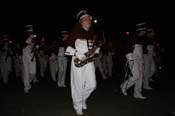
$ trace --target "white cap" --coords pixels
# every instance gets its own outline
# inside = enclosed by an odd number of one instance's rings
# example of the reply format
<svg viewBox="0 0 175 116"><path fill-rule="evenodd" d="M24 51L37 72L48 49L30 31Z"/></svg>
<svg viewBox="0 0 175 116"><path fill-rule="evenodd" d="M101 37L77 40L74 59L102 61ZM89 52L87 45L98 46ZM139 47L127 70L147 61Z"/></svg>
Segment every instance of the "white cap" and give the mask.
<svg viewBox="0 0 175 116"><path fill-rule="evenodd" d="M33 32L33 25L26 25L25 28L26 28L26 32Z"/></svg>
<svg viewBox="0 0 175 116"><path fill-rule="evenodd" d="M147 24L144 22L141 23L137 23L136 26L136 27L141 26L143 26Z"/></svg>
<svg viewBox="0 0 175 116"><path fill-rule="evenodd" d="M146 31L147 27L146 28L146 23L144 22L140 22L142 23L137 23L136 26L136 31Z"/></svg>
<svg viewBox="0 0 175 116"><path fill-rule="evenodd" d="M27 25L24 27L29 28L33 28L33 25Z"/></svg>
<svg viewBox="0 0 175 116"><path fill-rule="evenodd" d="M88 14L86 10L82 10L78 12L76 16L76 17L79 21L83 18L87 16L89 16L92 21L92 16Z"/></svg>

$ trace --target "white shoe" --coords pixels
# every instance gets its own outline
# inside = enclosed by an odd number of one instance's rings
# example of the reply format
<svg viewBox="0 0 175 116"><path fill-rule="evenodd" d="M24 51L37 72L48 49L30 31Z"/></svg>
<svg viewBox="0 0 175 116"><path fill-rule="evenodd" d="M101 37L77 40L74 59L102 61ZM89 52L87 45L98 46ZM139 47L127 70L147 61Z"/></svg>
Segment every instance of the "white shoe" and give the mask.
<svg viewBox="0 0 175 116"><path fill-rule="evenodd" d="M27 94L29 93L30 89L24 89L24 93Z"/></svg>
<svg viewBox="0 0 175 116"><path fill-rule="evenodd" d="M145 97L140 94L136 95L134 95L134 98L142 99L146 99L146 97Z"/></svg>
<svg viewBox="0 0 175 116"><path fill-rule="evenodd" d="M36 78L34 78L33 82L36 83L38 83L40 81Z"/></svg>
<svg viewBox="0 0 175 116"><path fill-rule="evenodd" d="M64 83L62 86L63 87L67 87Z"/></svg>
<svg viewBox="0 0 175 116"><path fill-rule="evenodd" d="M80 110L75 110L77 115L83 115L83 113L82 109Z"/></svg>
<svg viewBox="0 0 175 116"><path fill-rule="evenodd" d="M29 93L29 90L24 89L24 93L27 94Z"/></svg>
<svg viewBox="0 0 175 116"><path fill-rule="evenodd" d="M87 105L84 103L82 108L83 110L87 110Z"/></svg>
<svg viewBox="0 0 175 116"><path fill-rule="evenodd" d="M24 93L28 94L31 88L31 86L27 88L24 88Z"/></svg>
<svg viewBox="0 0 175 116"><path fill-rule="evenodd" d="M127 96L127 93L124 85L122 83L120 86L122 94L126 96Z"/></svg>
<svg viewBox="0 0 175 116"><path fill-rule="evenodd" d="M61 87L61 84L59 82L57 83L58 87Z"/></svg>
<svg viewBox="0 0 175 116"><path fill-rule="evenodd" d="M152 90L154 88L148 87L144 87L144 89L148 90Z"/></svg>
<svg viewBox="0 0 175 116"><path fill-rule="evenodd" d="M104 76L103 75L103 80L105 80L109 77Z"/></svg>

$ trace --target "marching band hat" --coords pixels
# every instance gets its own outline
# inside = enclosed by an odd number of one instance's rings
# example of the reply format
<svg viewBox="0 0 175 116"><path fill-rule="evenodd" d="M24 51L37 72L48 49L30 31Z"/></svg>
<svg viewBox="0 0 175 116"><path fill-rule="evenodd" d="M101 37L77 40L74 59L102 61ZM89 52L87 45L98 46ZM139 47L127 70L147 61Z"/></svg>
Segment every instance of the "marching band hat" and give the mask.
<svg viewBox="0 0 175 116"><path fill-rule="evenodd" d="M146 23L144 22L139 22L141 23L137 23L136 26L136 31L146 31L147 27L146 28Z"/></svg>
<svg viewBox="0 0 175 116"><path fill-rule="evenodd" d="M77 20L79 21L83 18L87 16L89 16L92 21L92 17L86 10L82 10L78 12L76 16Z"/></svg>
<svg viewBox="0 0 175 116"><path fill-rule="evenodd" d="M25 28L26 28L26 32L33 32L33 25L26 25Z"/></svg>

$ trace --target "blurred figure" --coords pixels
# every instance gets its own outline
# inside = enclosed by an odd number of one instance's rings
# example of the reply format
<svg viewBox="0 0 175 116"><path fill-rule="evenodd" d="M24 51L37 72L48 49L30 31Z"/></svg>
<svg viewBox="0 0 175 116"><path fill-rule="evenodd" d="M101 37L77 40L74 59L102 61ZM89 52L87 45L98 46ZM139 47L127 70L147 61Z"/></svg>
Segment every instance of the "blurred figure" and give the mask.
<svg viewBox="0 0 175 116"><path fill-rule="evenodd" d="M100 72L103 79L104 80L106 80L108 78L105 74L104 71L105 73L104 68L102 64L102 54L101 50L96 58L95 56L95 67L99 69Z"/></svg>
<svg viewBox="0 0 175 116"><path fill-rule="evenodd" d="M49 49L49 70L50 68L51 77L52 81L56 82L56 78L58 71L58 63L57 59L58 61L57 56L58 50L57 46L57 42L55 41L53 41Z"/></svg>
<svg viewBox="0 0 175 116"><path fill-rule="evenodd" d="M67 64L68 60L64 53L65 53L65 45L66 45L65 41L66 41L68 36L68 32L66 31L62 31L61 34L61 36L58 43L59 44L58 47L59 45L58 52L58 60L57 58L58 64L58 74L57 83L58 87L66 87L65 81L67 68Z"/></svg>
<svg viewBox="0 0 175 116"><path fill-rule="evenodd" d="M136 31L136 36L129 40L128 43L126 53L127 63L128 61L130 72L131 70L131 75L129 75L129 78L124 81L121 85L121 90L124 95L127 95L127 90L134 85L134 98L145 99L147 98L143 96L141 92L142 92L142 87L144 72L144 65L143 52L143 48L145 40L146 34L146 24L144 23L138 23L136 26L137 30Z"/></svg>
<svg viewBox="0 0 175 116"><path fill-rule="evenodd" d="M3 38L2 49L1 47L0 54L0 73L4 84L8 84L9 80L10 73L12 72L12 57L13 53L11 48L10 45L9 35L8 34L4 34L2 38Z"/></svg>
<svg viewBox="0 0 175 116"><path fill-rule="evenodd" d="M108 71L108 75L106 76L111 77L112 77L113 61L114 51L114 50L113 46L112 41L109 40L107 43L107 47L108 45L107 49L108 53L107 54L107 66L108 68L107 67Z"/></svg>
<svg viewBox="0 0 175 116"><path fill-rule="evenodd" d="M22 76L22 49L19 43L16 43L16 45L15 49L16 47L13 58L14 62L14 67L16 78L19 79L20 78L21 80Z"/></svg>
<svg viewBox="0 0 175 116"><path fill-rule="evenodd" d="M41 76L39 77L44 78L45 74L48 64L48 47L46 46L45 39L43 36L40 41L40 45L38 51L39 65L39 67L40 71L39 69L40 75Z"/></svg>
<svg viewBox="0 0 175 116"><path fill-rule="evenodd" d="M156 56L154 43L155 39L155 33L153 29L149 28L148 30L147 28L147 35L146 42L147 40L145 48L146 53L144 55L144 77L143 84L143 88L148 90L152 90L152 88L150 86L149 82L155 73L156 72L156 68L154 58Z"/></svg>
<svg viewBox="0 0 175 116"><path fill-rule="evenodd" d="M38 54L36 52L39 46L37 45L35 45L35 40L34 40L36 36L36 35L33 34L32 29L30 30L31 29L27 30L28 37L25 42L27 45L23 48L22 52L23 56L22 54L23 70L23 75L24 87L24 91L25 93L29 93L29 91L31 88L31 82L38 82L37 78L36 77L36 56L34 55Z"/></svg>
<svg viewBox="0 0 175 116"><path fill-rule="evenodd" d="M100 50L98 54L95 58L95 68L99 68L98 69L101 75L103 80L106 80L107 78L107 76L105 74L105 70L103 66L102 60L103 54L101 50ZM101 45L99 46L102 47L104 45L102 41L99 41ZM95 38L99 38L98 37L96 34L95 37ZM98 39L96 39L96 40L97 40Z"/></svg>

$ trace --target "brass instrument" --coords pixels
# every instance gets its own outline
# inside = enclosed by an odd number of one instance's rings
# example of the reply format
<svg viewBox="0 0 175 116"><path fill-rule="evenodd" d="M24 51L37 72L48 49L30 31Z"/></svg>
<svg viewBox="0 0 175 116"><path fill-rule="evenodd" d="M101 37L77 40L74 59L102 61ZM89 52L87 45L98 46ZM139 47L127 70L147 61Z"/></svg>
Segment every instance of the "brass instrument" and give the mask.
<svg viewBox="0 0 175 116"><path fill-rule="evenodd" d="M96 47L93 48L87 52L85 54L86 58L82 60L81 60L77 58L74 59L75 66L77 67L81 67L90 62L93 62L95 57L95 50L98 48Z"/></svg>

